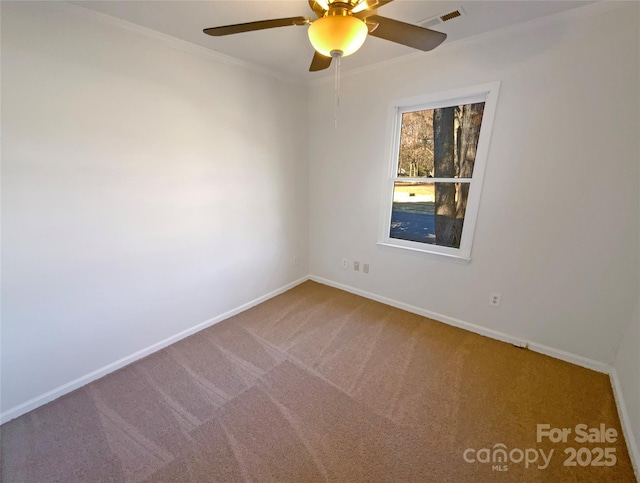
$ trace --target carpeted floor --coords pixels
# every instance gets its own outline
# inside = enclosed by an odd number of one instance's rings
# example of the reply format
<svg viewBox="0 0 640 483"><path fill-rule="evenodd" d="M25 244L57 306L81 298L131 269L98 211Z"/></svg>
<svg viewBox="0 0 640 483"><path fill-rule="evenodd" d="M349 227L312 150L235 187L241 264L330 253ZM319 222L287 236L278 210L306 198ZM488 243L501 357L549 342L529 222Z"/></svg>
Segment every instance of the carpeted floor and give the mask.
<svg viewBox="0 0 640 483"><path fill-rule="evenodd" d="M286 293L186 339L2 426L2 481L7 482L142 481L165 482L257 481L276 482L355 481L474 482L492 481L597 482L635 482L608 376L440 323L313 282L307 282ZM549 428L570 428L566 442L537 441L537 424L550 424ZM612 442L580 443L580 424L586 424L595 439L602 424Z"/></svg>

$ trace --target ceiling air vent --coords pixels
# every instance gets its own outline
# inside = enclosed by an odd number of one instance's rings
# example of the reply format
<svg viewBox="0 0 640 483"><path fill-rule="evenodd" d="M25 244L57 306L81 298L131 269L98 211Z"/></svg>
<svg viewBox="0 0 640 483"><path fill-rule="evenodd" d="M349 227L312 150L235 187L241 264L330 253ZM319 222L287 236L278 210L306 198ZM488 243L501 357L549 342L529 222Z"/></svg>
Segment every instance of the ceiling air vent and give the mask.
<svg viewBox="0 0 640 483"><path fill-rule="evenodd" d="M462 16L459 10L456 10L439 17L444 22L445 22L454 18Z"/></svg>
<svg viewBox="0 0 640 483"><path fill-rule="evenodd" d="M461 6L456 9L443 14L428 18L422 21L418 22L418 24L426 28L431 28L443 23L462 16L466 14L465 13Z"/></svg>

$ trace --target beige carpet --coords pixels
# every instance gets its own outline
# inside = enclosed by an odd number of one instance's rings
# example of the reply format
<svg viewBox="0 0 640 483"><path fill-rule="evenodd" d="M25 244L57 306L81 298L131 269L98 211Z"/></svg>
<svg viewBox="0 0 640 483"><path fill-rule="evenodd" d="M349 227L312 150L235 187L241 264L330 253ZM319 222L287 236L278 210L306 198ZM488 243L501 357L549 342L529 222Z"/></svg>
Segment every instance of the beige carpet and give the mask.
<svg viewBox="0 0 640 483"><path fill-rule="evenodd" d="M619 422L608 376L461 330L313 282L307 283L99 380L2 426L2 476L4 482L144 481L165 482L251 481L288 482L340 481L490 482L495 481L594 482L635 481ZM616 443L575 443L575 426L580 424L617 431ZM572 428L567 443L536 442L536 424L546 424L553 428ZM507 462L485 463L497 448L507 449ZM567 446L576 448L576 466L564 466ZM547 468L539 452L554 450ZM611 454L617 459L613 466L593 466L589 463L612 462Z"/></svg>

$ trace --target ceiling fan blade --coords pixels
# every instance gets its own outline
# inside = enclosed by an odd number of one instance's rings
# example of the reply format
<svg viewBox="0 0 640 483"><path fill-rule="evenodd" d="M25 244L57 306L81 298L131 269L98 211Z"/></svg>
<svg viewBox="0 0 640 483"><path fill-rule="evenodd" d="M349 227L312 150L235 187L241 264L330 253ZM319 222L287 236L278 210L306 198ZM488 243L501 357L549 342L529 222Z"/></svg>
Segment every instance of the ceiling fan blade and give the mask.
<svg viewBox="0 0 640 483"><path fill-rule="evenodd" d="M204 33L213 36L221 36L265 29L296 25L304 25L308 23L309 19L306 17L299 16L301 17L293 17L277 19L258 21L231 25L208 28L203 30Z"/></svg>
<svg viewBox="0 0 640 483"><path fill-rule="evenodd" d="M323 70L329 68L331 64L332 58L328 57L322 55L317 52L315 52L310 66L309 71L312 72Z"/></svg>
<svg viewBox="0 0 640 483"><path fill-rule="evenodd" d="M447 36L446 34L415 25L376 15L368 16L367 20L378 24L377 28L370 32L370 35L421 50L426 51L432 50L443 42Z"/></svg>
<svg viewBox="0 0 640 483"><path fill-rule="evenodd" d="M394 0L368 0L367 3L369 4L369 8L379 8L387 4L392 2Z"/></svg>

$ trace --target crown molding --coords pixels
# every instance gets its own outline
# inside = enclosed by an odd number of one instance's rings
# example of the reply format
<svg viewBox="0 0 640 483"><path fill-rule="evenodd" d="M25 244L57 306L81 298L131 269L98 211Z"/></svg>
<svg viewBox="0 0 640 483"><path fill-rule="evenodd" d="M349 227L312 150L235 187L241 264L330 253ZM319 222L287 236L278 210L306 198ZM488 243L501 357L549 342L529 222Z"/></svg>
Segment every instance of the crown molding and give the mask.
<svg viewBox="0 0 640 483"><path fill-rule="evenodd" d="M171 48L209 60L227 65L241 68L283 82L294 84L304 83L306 79L302 78L287 76L275 71L258 66L254 64L175 37L107 14L86 8L81 5L65 1L59 3L60 7L72 13L77 13L88 17L100 23L125 30L140 37L157 41Z"/></svg>

